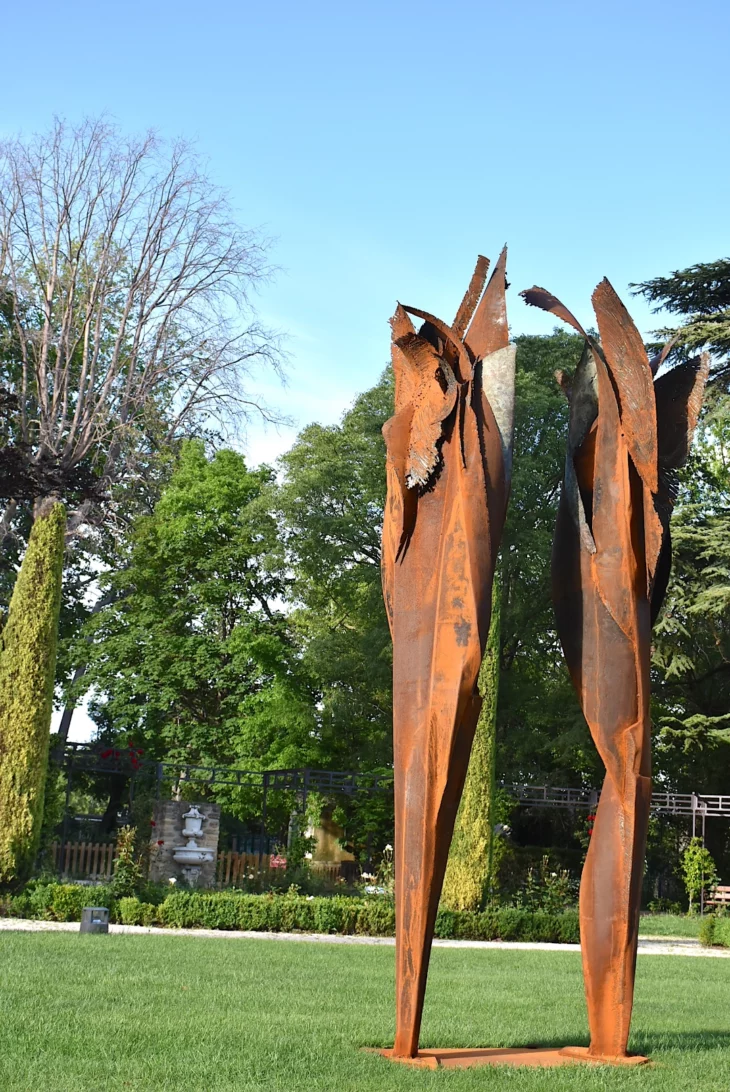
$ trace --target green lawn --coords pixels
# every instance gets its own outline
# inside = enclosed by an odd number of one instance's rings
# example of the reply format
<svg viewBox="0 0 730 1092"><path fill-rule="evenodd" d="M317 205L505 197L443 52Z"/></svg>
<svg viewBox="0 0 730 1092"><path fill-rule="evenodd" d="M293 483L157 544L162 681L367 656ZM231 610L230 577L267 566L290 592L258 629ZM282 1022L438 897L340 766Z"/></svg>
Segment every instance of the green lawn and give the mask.
<svg viewBox="0 0 730 1092"><path fill-rule="evenodd" d="M483 1068L458 1072L412 1070L357 1051L361 1045L390 1045L393 1034L393 951L392 947L340 946L300 942L124 936L2 933L0 937L0 1089L4 1092L166 1092L247 1092L255 1090L294 1092L397 1092L401 1089L445 1090L498 1089L549 1092L556 1089L670 1092L726 1092L730 1085L730 962L714 958L640 957L632 1048L652 1054L656 1064L641 1070L571 1068L533 1071ZM585 1043L587 1036L578 953L435 949L422 1040L423 1046L451 1046Z"/></svg>
<svg viewBox="0 0 730 1092"><path fill-rule="evenodd" d="M688 917L683 915L661 914L644 914L640 920L640 936L663 936L697 938L702 918L698 915Z"/></svg>

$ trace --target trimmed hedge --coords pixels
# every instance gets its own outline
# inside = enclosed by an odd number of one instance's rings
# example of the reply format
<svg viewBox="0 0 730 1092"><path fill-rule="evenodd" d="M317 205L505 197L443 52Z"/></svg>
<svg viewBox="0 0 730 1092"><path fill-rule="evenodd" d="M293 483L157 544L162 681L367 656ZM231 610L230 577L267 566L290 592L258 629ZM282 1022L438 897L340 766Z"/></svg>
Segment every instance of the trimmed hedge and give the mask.
<svg viewBox="0 0 730 1092"><path fill-rule="evenodd" d="M730 916L718 916L714 914L710 914L703 919L699 931L700 944L707 947L717 946L730 948Z"/></svg>
<svg viewBox="0 0 730 1092"><path fill-rule="evenodd" d="M115 899L109 886L83 886L76 884L51 883L32 886L19 894L0 901L0 916L57 921L61 922L80 921L82 909L87 906L106 906L112 915L115 908Z"/></svg>
<svg viewBox="0 0 730 1092"><path fill-rule="evenodd" d="M393 936L395 932L395 906L390 900L347 896L311 897L296 895L254 895L226 891L210 893L175 891L158 906L132 898L113 899L108 888L50 884L10 899L0 906L0 912L8 916L42 918L61 921L80 920L82 906L93 904L109 906L112 920L131 925L278 932L306 932L347 935ZM579 942L578 914L574 912L552 914L505 908L478 912L439 910L435 927L435 937L445 939L526 941L573 943Z"/></svg>

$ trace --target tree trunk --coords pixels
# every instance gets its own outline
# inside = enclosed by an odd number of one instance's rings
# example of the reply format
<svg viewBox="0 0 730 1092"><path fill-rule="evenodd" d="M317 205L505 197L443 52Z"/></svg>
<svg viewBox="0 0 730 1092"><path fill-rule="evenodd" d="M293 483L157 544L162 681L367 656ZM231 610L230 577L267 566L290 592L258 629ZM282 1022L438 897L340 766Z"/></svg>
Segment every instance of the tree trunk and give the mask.
<svg viewBox="0 0 730 1092"><path fill-rule="evenodd" d="M442 893L441 904L451 910L479 910L489 892L492 869L496 758L496 722L499 676L501 623L501 582L496 572L493 585L491 622L485 654L479 677L479 688L483 701L474 739L467 776L453 836Z"/></svg>
<svg viewBox="0 0 730 1092"><path fill-rule="evenodd" d="M61 755L67 743L73 714L77 706L76 701L72 704L67 704L64 708L55 739L55 747ZM85 675L88 665L84 664L77 667L74 672L72 683L75 684Z"/></svg>
<svg viewBox="0 0 730 1092"><path fill-rule="evenodd" d="M54 498L45 498L36 505L35 519L24 558L15 585L0 645L0 850L0 884L21 880L29 873L36 855L41 829L55 672L64 547L65 513L63 506Z"/></svg>

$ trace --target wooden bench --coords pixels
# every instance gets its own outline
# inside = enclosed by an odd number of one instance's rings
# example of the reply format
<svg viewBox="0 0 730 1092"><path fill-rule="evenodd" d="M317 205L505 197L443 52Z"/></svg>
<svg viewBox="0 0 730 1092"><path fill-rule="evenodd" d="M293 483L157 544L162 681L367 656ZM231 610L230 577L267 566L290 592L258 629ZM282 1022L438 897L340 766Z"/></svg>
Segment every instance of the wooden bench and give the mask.
<svg viewBox="0 0 730 1092"><path fill-rule="evenodd" d="M726 906L730 907L730 886L717 886L711 891L707 901L707 905L720 906Z"/></svg>

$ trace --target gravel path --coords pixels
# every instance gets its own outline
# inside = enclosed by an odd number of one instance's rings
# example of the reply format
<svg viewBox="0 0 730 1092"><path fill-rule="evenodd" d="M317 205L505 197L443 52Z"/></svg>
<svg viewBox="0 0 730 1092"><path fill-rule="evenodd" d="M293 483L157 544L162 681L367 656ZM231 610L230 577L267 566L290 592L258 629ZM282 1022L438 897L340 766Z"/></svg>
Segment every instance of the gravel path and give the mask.
<svg viewBox="0 0 730 1092"><path fill-rule="evenodd" d="M251 931L197 929L173 929L112 924L109 928L109 933L134 935L147 934L164 936L291 941L349 945L358 944L392 946L396 941L391 937L346 936L322 934L288 933L275 933ZM671 955L699 957L730 958L730 949L703 948L695 938L641 937L638 945L639 955ZM435 939L434 947L498 950L579 951L581 946L573 944L526 942L451 940ZM63 923L24 919L0 918L0 931L21 931L34 932L55 931L78 932L79 924L75 922Z"/></svg>

